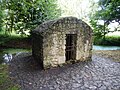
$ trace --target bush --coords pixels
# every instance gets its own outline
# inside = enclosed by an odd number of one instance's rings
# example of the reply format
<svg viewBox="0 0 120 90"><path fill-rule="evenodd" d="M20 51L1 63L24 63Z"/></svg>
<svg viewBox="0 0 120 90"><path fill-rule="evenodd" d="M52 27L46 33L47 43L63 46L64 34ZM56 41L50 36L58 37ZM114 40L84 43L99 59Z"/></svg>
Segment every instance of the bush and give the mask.
<svg viewBox="0 0 120 90"><path fill-rule="evenodd" d="M103 45L116 46L120 46L120 36L106 36L105 39L96 37L94 37L94 43L93 41L94 45Z"/></svg>
<svg viewBox="0 0 120 90"><path fill-rule="evenodd" d="M0 47L4 46L8 46L13 42L26 42L24 41L29 42L30 42L31 38L30 36L22 36L15 34L8 35L4 33L0 33Z"/></svg>

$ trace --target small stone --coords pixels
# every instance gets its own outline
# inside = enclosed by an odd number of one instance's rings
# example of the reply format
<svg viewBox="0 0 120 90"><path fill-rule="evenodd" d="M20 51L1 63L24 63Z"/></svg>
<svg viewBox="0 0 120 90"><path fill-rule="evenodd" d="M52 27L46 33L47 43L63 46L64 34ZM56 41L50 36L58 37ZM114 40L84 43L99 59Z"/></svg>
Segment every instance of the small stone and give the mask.
<svg viewBox="0 0 120 90"><path fill-rule="evenodd" d="M13 72L8 72L11 74Z"/></svg>
<svg viewBox="0 0 120 90"><path fill-rule="evenodd" d="M106 90L106 87L104 85L100 87L99 90Z"/></svg>
<svg viewBox="0 0 120 90"><path fill-rule="evenodd" d="M110 83L105 81L103 81L104 85L109 86L110 86Z"/></svg>
<svg viewBox="0 0 120 90"><path fill-rule="evenodd" d="M94 90L98 87L95 86L91 86L89 88L92 90Z"/></svg>
<svg viewBox="0 0 120 90"><path fill-rule="evenodd" d="M50 90L53 90L55 88L53 87L49 87Z"/></svg>
<svg viewBox="0 0 120 90"><path fill-rule="evenodd" d="M30 86L32 83L29 83Z"/></svg>
<svg viewBox="0 0 120 90"><path fill-rule="evenodd" d="M82 84L74 83L73 82L73 87L76 88L80 87L81 85Z"/></svg>
<svg viewBox="0 0 120 90"><path fill-rule="evenodd" d="M42 89L42 87L39 88Z"/></svg>

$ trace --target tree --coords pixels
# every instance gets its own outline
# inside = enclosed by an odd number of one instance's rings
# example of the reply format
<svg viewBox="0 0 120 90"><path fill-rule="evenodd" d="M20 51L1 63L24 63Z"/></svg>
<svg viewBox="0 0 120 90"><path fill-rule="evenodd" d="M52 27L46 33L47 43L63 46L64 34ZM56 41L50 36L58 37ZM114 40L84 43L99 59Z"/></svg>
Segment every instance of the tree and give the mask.
<svg viewBox="0 0 120 90"><path fill-rule="evenodd" d="M101 37L102 35L105 40L105 35L110 32L112 32L108 29L108 25L114 22L118 22L120 25L120 12L119 14L120 10L120 0L99 0L98 5L98 10L94 13L96 14L93 14L92 18L91 16L91 21L90 22L94 29L95 35L101 34L100 35ZM102 25L99 23L97 23L101 21L103 21L103 25ZM113 30L115 31L118 29Z"/></svg>
<svg viewBox="0 0 120 90"><path fill-rule="evenodd" d="M0 32L2 29L2 18L0 18ZM0 9L0 17L2 17L2 11Z"/></svg>
<svg viewBox="0 0 120 90"><path fill-rule="evenodd" d="M14 30L19 33L24 34L25 34L25 31L30 31L36 27L38 25L47 20L50 20L58 17L60 13L60 11L61 10L57 9L57 5L55 4L55 0L4 0L0 3L5 5L4 10L6 14L5 19L6 31L11 32Z"/></svg>
<svg viewBox="0 0 120 90"><path fill-rule="evenodd" d="M0 6L0 31L2 31L3 23L3 14L1 4Z"/></svg>
<svg viewBox="0 0 120 90"><path fill-rule="evenodd" d="M114 21L118 22L120 25L120 0L100 0L99 3L99 4L102 8L102 10L99 10L104 13L102 15L104 15L103 18L105 18L105 16L108 24ZM103 11L104 9L104 12ZM106 16L107 14L107 17Z"/></svg>

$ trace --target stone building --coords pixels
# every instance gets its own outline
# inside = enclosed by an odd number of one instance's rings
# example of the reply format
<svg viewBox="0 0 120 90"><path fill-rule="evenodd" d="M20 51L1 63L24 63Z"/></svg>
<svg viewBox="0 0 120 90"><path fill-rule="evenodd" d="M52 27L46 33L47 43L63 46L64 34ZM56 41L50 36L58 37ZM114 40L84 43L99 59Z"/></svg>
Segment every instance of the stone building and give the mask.
<svg viewBox="0 0 120 90"><path fill-rule="evenodd" d="M35 60L39 61L40 64L45 68L55 67L59 65L67 62L68 61L83 61L90 60L92 55L92 31L90 27L83 21L74 17L65 17L63 18L51 21L45 22L40 25L34 30L33 30L31 34L32 34L32 53Z"/></svg>

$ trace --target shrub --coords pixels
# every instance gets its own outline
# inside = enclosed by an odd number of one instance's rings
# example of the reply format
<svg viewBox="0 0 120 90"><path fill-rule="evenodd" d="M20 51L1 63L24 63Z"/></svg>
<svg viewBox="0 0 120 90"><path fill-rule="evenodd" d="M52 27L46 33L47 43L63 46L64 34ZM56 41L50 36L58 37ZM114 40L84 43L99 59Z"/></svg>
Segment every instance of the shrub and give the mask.
<svg viewBox="0 0 120 90"><path fill-rule="evenodd" d="M105 39L96 37L94 37L94 42L92 42L96 45L103 45L116 46L120 46L120 36L106 36Z"/></svg>

